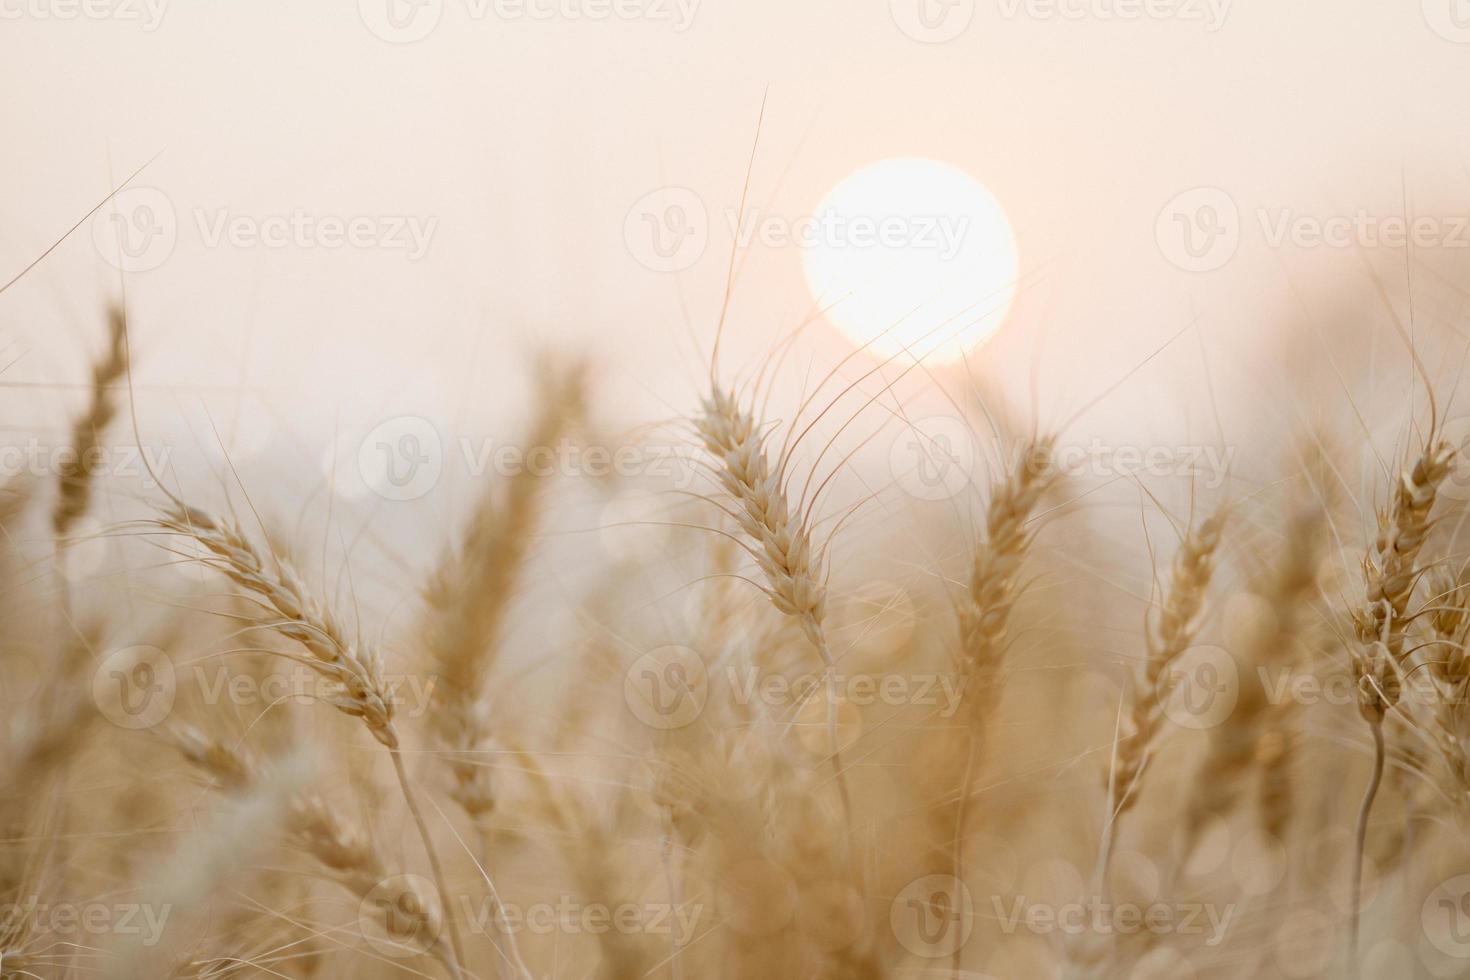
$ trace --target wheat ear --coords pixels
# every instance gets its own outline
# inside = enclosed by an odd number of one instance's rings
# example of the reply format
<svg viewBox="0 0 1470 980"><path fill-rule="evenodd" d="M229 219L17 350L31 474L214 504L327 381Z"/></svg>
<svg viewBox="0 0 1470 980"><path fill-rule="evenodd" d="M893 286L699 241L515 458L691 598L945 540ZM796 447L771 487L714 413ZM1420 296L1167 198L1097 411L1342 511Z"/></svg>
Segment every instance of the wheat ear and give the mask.
<svg viewBox="0 0 1470 980"><path fill-rule="evenodd" d="M1402 670L1408 657L1404 647L1409 618L1406 611L1421 573L1417 559L1432 525L1431 516L1441 482L1448 475L1455 451L1448 444L1437 440L1432 431L1427 449L1398 477L1387 508L1379 512L1377 534L1363 561L1365 596L1363 606L1351 610L1358 643L1351 653L1350 661L1357 688L1359 712L1369 727L1374 743L1373 769L1359 808L1356 824L1349 919L1349 954L1355 967L1358 961L1362 871L1368 822L1382 779L1385 757L1383 723L1387 713L1400 699Z"/></svg>
<svg viewBox="0 0 1470 980"><path fill-rule="evenodd" d="M823 627L826 603L825 554L814 545L806 523L793 515L780 478L783 466L772 467L765 448L765 437L754 414L742 408L735 395L716 386L702 404L702 414L695 419L695 427L707 452L716 460L715 474L720 485L737 505L733 516L754 547L750 549L767 583L764 591L778 610L797 621L823 662L827 678L829 744L836 782L850 829L851 823L851 799L837 745L837 697L835 665Z"/></svg>
<svg viewBox="0 0 1470 980"><path fill-rule="evenodd" d="M127 367L125 314L119 306L108 310L109 341L106 353L93 364L91 394L87 410L73 421L69 444L70 453L61 458L58 470L58 495L51 516L55 538L64 539L75 523L90 507L93 478L98 467L97 455L101 444L101 435L116 415L118 406L112 387L125 375Z"/></svg>
<svg viewBox="0 0 1470 980"><path fill-rule="evenodd" d="M392 877L372 839L340 817L318 794L296 793L289 799L284 824L289 839L327 869L336 881L363 901L383 882ZM247 752L190 726L178 726L168 734L185 759L215 780L220 790L235 796L246 792L262 778L258 764ZM404 881L405 892L392 905L395 912L412 911L417 917L416 930L425 929L434 937L428 951L440 961L454 978L464 976L456 955L444 942L442 925L448 910L437 908L433 897L420 894L410 878ZM402 931L384 914L383 927L390 936ZM383 902L371 903L375 912L384 912Z"/></svg>
<svg viewBox="0 0 1470 980"><path fill-rule="evenodd" d="M210 555L202 561L221 572L255 598L267 613L257 624L301 645L309 656L298 659L330 684L325 700L344 713L360 719L376 739L388 749L402 793L423 842L446 914L452 909L445 874L402 760L399 736L393 724L393 693L381 677L380 658L372 648L351 642L328 608L315 600L292 565L273 551L267 561L236 524L175 500L154 523L165 530L191 538ZM463 951L452 915L446 919L456 959L463 963Z"/></svg>
<svg viewBox="0 0 1470 980"><path fill-rule="evenodd" d="M1283 778L1280 770L1288 757L1285 743L1287 727L1285 708L1269 701L1263 683L1243 683L1228 721L1212 729L1206 756L1197 769L1182 828L1181 861L1188 857L1208 816L1230 812L1239 782L1259 762L1271 768L1276 780L1262 774L1263 787ZM1259 583L1257 593L1271 610L1270 632L1253 635L1251 647L1246 652L1249 663L1261 668L1275 663L1288 668L1294 663L1294 647L1302 625L1303 613L1315 595L1321 538L1321 520L1314 511L1301 511L1289 520L1279 561Z"/></svg>
<svg viewBox="0 0 1470 980"><path fill-rule="evenodd" d="M487 768L473 760L473 754L483 750L492 733L487 706L489 679L495 664L501 629L539 520L544 479L531 468L522 468L505 485L503 502L498 504L488 491L474 511L461 544L445 557L424 589L428 614L424 628L425 643L436 675L431 729L449 752L448 763L454 782L452 797L476 826L495 806ZM561 372L549 370L542 383L541 412L529 437L530 449L552 446L582 410L584 381L581 367ZM489 850L481 833L482 852Z"/></svg>
<svg viewBox="0 0 1470 980"><path fill-rule="evenodd" d="M1025 443L1018 463L1003 480L996 483L986 510L984 539L977 545L972 561L967 591L959 607L960 645L954 669L960 679L961 705L966 712L968 746L954 818L952 867L955 881L964 881L963 859L968 803L986 734L1001 696L1010 614L1021 589L1021 571L1034 534L1030 524L1033 513L1058 476L1053 455L1055 438L1046 436ZM963 946L956 943L952 966L957 976L960 969Z"/></svg>
<svg viewBox="0 0 1470 980"><path fill-rule="evenodd" d="M1226 518L1223 511L1206 518L1187 532L1175 556L1169 582L1161 604L1146 618L1145 631L1147 648L1145 661L1129 693L1127 707L1128 731L1116 744L1108 785L1109 808L1098 869L1100 889L1106 886L1107 871L1120 819L1136 802L1141 779L1152 754L1172 684L1169 667L1187 650L1197 636L1199 615L1214 572L1216 554Z"/></svg>

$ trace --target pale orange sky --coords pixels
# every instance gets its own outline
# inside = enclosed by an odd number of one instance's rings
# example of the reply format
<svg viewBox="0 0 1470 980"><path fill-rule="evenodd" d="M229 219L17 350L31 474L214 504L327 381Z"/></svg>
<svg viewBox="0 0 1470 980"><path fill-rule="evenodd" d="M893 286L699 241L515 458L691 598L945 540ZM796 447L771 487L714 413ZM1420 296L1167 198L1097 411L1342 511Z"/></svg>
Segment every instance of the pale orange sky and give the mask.
<svg viewBox="0 0 1470 980"><path fill-rule="evenodd" d="M939 44L912 37L919 0L820 2L624 0L629 17L531 16L513 4L428 0L435 27L411 44L381 39L387 2L204 4L94 0L94 14L65 19L70 0L0 0L1 131L0 280L8 279L105 194L110 182L157 155L136 184L162 194L174 215L175 244L160 265L127 275L142 389L183 384L206 391L159 394L158 411L195 412L202 397L217 420L242 388L288 419L315 453L332 426L406 410L440 419L491 419L520 392L526 354L558 342L596 354L613 403L629 422L689 408L717 312L729 242L723 214L736 206L763 94L769 99L752 185L753 203L775 214L804 215L847 173L883 157L923 156L951 163L982 181L1008 211L1019 243L1023 281L1014 311L975 363L976 371L1016 382L1019 403L1033 363L1059 418L1197 317L1218 372L1246 390L1260 379L1249 359L1271 343L1297 302L1326 316L1341 293L1339 270L1361 270L1357 249L1270 244L1266 216L1395 215L1409 193L1415 210L1449 216L1470 210L1458 94L1470 84L1470 51L1444 4L1231 2L1065 3L1066 17L1042 0L926 0L930 20L956 36ZM86 225L0 300L7 382L80 382L100 328L94 309L118 284ZM732 371L759 356L811 307L794 248L754 250L743 263L725 351ZM692 189L712 217L707 249L677 275L642 267L623 236L630 206L666 184ZM431 230L421 258L402 248L210 242L225 216L259 222L296 212L344 220L363 215ZM1192 272L1172 264L1157 236L1161 208L1194 187L1222 188L1239 211L1239 247L1221 267ZM48 424L69 395L28 388L0 390L16 425ZM801 353L827 366L848 350L837 332L819 323ZM1470 253L1446 247L1425 260L1451 270ZM1173 381L1139 377L1136 406Z"/></svg>

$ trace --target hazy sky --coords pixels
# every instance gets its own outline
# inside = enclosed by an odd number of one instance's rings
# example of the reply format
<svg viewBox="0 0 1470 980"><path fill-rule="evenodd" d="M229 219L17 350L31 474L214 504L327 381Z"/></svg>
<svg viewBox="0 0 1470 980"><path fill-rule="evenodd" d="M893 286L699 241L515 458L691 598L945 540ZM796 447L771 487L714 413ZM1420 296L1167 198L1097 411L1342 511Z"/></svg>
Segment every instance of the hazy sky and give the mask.
<svg viewBox="0 0 1470 980"><path fill-rule="evenodd" d="M560 342L594 354L629 419L688 408L718 310L734 215L763 97L767 112L753 171L750 207L791 219L809 212L842 177L876 160L913 155L947 162L981 180L1011 217L1022 277L1015 309L975 369L1024 378L1038 360L1043 388L1068 408L1196 318L1222 374L1251 374L1248 360L1300 304L1326 315L1342 291L1337 270L1357 270L1404 205L1438 217L1424 261L1448 267L1466 254L1453 226L1466 198L1461 96L1470 81L1470 15L1456 20L1456 0L1269 3L1258 0L781 0L381 0L232 4L147 0L0 0L0 165L0 282L20 270L130 172L152 160L113 210L88 223L0 299L0 335L8 382L80 382L100 331L96 307L120 286L114 244L120 220L138 251L124 261L143 387L188 386L157 397L186 414L203 398L217 414L251 391L313 441L333 425L405 410L443 419L490 417L518 391L528 354ZM812 308L795 247L755 247L741 264L726 353L732 370L764 352ZM709 218L699 255L677 273L652 269L626 231L639 200L671 185L694 193ZM3 388L5 416L23 426L52 420L64 389ZM828 365L848 349L840 336L818 321L801 352ZM1390 270L1403 254L1390 249L1373 260Z"/></svg>

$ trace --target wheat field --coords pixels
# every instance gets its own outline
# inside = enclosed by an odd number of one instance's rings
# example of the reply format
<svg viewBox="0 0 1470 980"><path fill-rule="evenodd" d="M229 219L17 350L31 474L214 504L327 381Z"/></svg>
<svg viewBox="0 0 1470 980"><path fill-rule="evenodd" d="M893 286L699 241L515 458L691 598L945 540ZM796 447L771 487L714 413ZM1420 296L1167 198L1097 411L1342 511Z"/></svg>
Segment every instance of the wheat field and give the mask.
<svg viewBox="0 0 1470 980"><path fill-rule="evenodd" d="M1457 396L1467 344L1450 316L1403 320L1389 311L1333 330L1313 369L1282 368L1291 388L1252 425L1226 427L1194 447L1088 445L1077 430L1116 385L1067 407L1016 405L916 362L851 353L791 388L780 349L741 365L712 346L678 413L610 436L593 365L552 351L523 365L531 391L513 460L485 472L411 555L365 546L379 507L419 508L388 484L360 517L287 498L225 459L189 479L148 462L149 419L132 386L137 314L116 303L90 328L96 353L49 460L8 479L0 512L6 781L0 977L879 978L1460 976L1470 962L1470 873L1463 829L1470 804L1468 462ZM921 396L943 397L948 428L911 408ZM608 508L633 489L639 508ZM862 465L876 443L883 472Z"/></svg>

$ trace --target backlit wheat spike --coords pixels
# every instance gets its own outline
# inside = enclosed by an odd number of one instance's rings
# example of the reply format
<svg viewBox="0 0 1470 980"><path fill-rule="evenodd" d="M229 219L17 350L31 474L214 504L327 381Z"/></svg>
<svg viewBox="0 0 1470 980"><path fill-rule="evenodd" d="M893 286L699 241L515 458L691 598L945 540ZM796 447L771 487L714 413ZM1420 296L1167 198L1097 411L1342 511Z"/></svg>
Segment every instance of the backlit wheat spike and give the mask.
<svg viewBox="0 0 1470 980"><path fill-rule="evenodd" d="M448 886L432 837L403 762L398 733L393 724L393 693L381 678L378 654L370 648L350 642L332 613L314 599L293 567L282 557L272 552L268 563L237 525L175 500L154 523L163 529L192 538L212 557L203 559L253 596L275 617L263 616L258 623L301 645L310 655L300 660L331 685L322 699L347 715L359 718L374 737L389 751L401 792L424 844L444 908L450 908ZM456 961L463 961L463 950L453 918L446 920Z"/></svg>
<svg viewBox="0 0 1470 980"><path fill-rule="evenodd" d="M125 315L120 307L113 307L109 312L109 344L106 352L93 366L91 395L87 410L73 421L68 453L59 459L58 496L52 514L52 527L57 538L64 538L75 523L89 508L102 434L116 415L117 403L113 387L127 370Z"/></svg>
<svg viewBox="0 0 1470 980"><path fill-rule="evenodd" d="M1387 509L1379 512L1376 538L1364 557L1365 602L1363 608L1353 611L1359 642L1369 648L1380 643L1395 666L1403 667L1407 608L1421 572L1416 560L1432 525L1431 516L1440 484L1449 473L1455 451L1448 443L1438 442L1431 446L1398 478ZM1362 669L1368 676L1374 672L1374 654L1368 653ZM1373 701L1385 700L1381 692ZM1375 702L1369 710L1380 710Z"/></svg>
<svg viewBox="0 0 1470 980"><path fill-rule="evenodd" d="M758 420L738 404L735 395L713 386L711 395L703 401L703 413L694 423L707 451L717 460L716 479L736 504L736 521L755 545L752 552L767 582L764 590L778 610L798 622L827 669L827 725L830 756L837 788L851 826L851 797L837 742L837 714L839 707L836 667L823 626L826 604L824 555L813 546L806 524L793 515L780 481L784 465L771 466Z"/></svg>
<svg viewBox="0 0 1470 980"><path fill-rule="evenodd" d="M1355 836L1348 948L1354 964L1358 957L1363 862L1369 818L1382 780L1386 754L1383 725L1387 712L1398 703L1409 651L1405 651L1408 606L1422 571L1416 562L1432 524L1431 516L1440 484L1449 473L1456 452L1448 443L1438 440L1432 426L1427 448L1397 479L1388 507L1377 515L1377 533L1364 558L1365 599L1362 607L1351 610L1359 644L1350 651L1350 661L1357 688L1359 712L1369 727L1374 743L1373 767L1359 807Z"/></svg>
<svg viewBox="0 0 1470 980"><path fill-rule="evenodd" d="M1136 803L1140 779L1150 758L1171 688L1169 667L1191 646L1197 633L1199 615L1213 575L1217 550L1226 518L1223 511L1206 518L1186 534L1176 554L1167 590L1145 626L1146 657L1134 686L1129 693L1127 709L1128 725L1117 746L1110 781L1110 823L1114 822Z"/></svg>
<svg viewBox="0 0 1470 980"><path fill-rule="evenodd" d="M963 680L966 703L973 706L977 719L987 715L999 696L1000 677L1011 611L1019 594L1021 570L1032 539L1030 522L1036 507L1058 477L1053 458L1054 438L1044 437L1024 445L1020 463L995 488L986 512L986 537L975 548L966 596L959 607L961 643L956 666Z"/></svg>
<svg viewBox="0 0 1470 980"><path fill-rule="evenodd" d="M1145 618L1146 658L1127 694L1126 723L1115 742L1107 786L1107 805L1102 842L1093 875L1093 895L1107 895L1111 861L1123 816L1136 805L1143 776L1153 754L1165 708L1171 692L1170 666L1194 643L1204 599L1213 577L1216 557L1227 514L1223 509L1188 529L1174 557L1169 581L1160 602ZM1065 945L1065 977L1086 978L1099 976L1116 952L1115 946L1096 935L1084 935Z"/></svg>
<svg viewBox="0 0 1470 980"><path fill-rule="evenodd" d="M823 573L824 556L814 548L807 529L793 517L779 479L779 466L774 473L765 451L765 439L755 416L739 407L734 394L716 388L702 404L703 414L694 422L707 451L718 461L717 480L738 505L736 517L741 529L756 543L755 558L767 581L767 593L778 610L797 619L827 664L831 656L821 629L827 600Z"/></svg>
<svg viewBox="0 0 1470 980"><path fill-rule="evenodd" d="M1225 721L1211 729L1207 753L1196 772L1183 826L1182 856L1186 858L1208 817L1230 813L1239 784L1256 763L1269 768L1283 785L1272 787L1270 778L1262 774L1262 786L1277 792L1290 792L1283 771L1288 755L1290 703L1271 703L1264 682L1248 677L1241 682L1233 710ZM1289 521L1279 560L1256 586L1260 601L1270 610L1269 629L1253 631L1250 649L1242 651L1248 670L1291 669L1296 661L1295 650L1309 604L1315 596L1323 527L1315 510L1301 511ZM1270 822L1279 829L1280 820L1274 816Z"/></svg>
<svg viewBox="0 0 1470 980"><path fill-rule="evenodd" d="M204 561L251 594L274 616L263 616L259 624L302 646L311 655L302 661L331 684L326 700L347 714L361 719L375 738L390 749L398 747L398 737L393 725L393 694L381 679L378 655L369 648L350 641L331 612L313 597L300 576L286 559L272 553L267 560L237 525L203 510L175 502L154 522L163 529L191 538L211 556Z"/></svg>
<svg viewBox="0 0 1470 980"><path fill-rule="evenodd" d="M434 709L430 719L435 734L450 753L447 762L454 780L453 798L474 822L489 814L495 805L489 767L472 755L484 750L492 734L488 687L499 649L502 627L539 521L545 480L534 470L524 467L501 486L485 492L470 521L462 541L441 563L424 590L428 612L422 633L435 672ZM564 371L549 369L541 385L540 411L527 443L527 457L540 447L552 447L583 409L584 379L580 366Z"/></svg>
<svg viewBox="0 0 1470 980"><path fill-rule="evenodd" d="M984 539L975 546L967 591L959 606L960 647L955 659L967 729L968 748L954 808L951 827L953 844L952 869L955 880L964 881L963 861L969 800L991 722L1001 698L1010 616L1021 587L1021 570L1033 536L1030 521L1039 503L1058 478L1053 452L1055 439L1048 435L1024 444L1017 464L994 488L986 511ZM959 973L963 948L957 945L953 955L953 971Z"/></svg>

